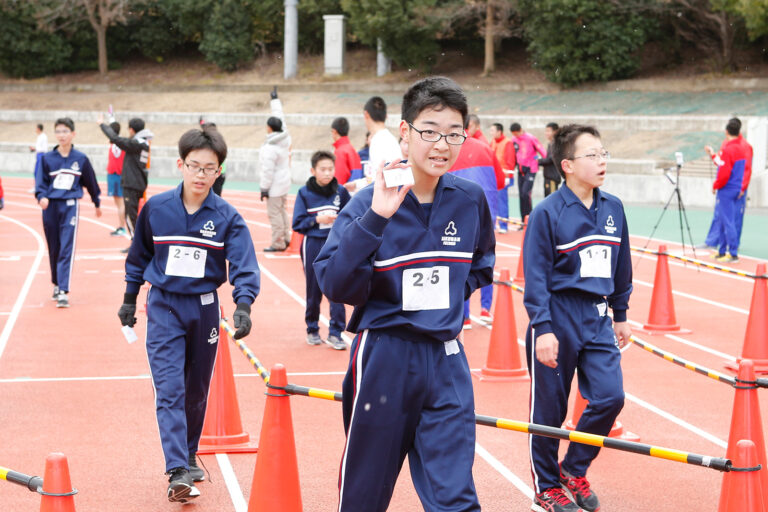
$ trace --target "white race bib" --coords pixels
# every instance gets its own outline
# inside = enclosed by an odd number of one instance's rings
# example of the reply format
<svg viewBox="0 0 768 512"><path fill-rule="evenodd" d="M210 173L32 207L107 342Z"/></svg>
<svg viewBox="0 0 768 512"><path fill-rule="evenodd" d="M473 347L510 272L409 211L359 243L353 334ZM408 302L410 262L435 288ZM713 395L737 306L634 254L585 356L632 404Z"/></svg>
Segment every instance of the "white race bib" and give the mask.
<svg viewBox="0 0 768 512"><path fill-rule="evenodd" d="M326 223L318 223L319 230L320 229L330 229L333 225L335 219L331 221ZM326 210L320 211L316 214L319 216L324 215L336 215L336 210L330 209Z"/></svg>
<svg viewBox="0 0 768 512"><path fill-rule="evenodd" d="M415 311L445 309L449 309L449 266L435 266L427 268L412 268L403 270L402 285L402 299L404 311Z"/></svg>
<svg viewBox="0 0 768 512"><path fill-rule="evenodd" d="M580 276L584 277L611 278L611 246L605 245L592 245L579 251L580 261Z"/></svg>
<svg viewBox="0 0 768 512"><path fill-rule="evenodd" d="M67 173L59 173L56 177L53 182L53 188L61 190L70 190L74 182L75 175Z"/></svg>
<svg viewBox="0 0 768 512"><path fill-rule="evenodd" d="M201 248L186 246L172 245L169 247L168 258L165 271L166 275L195 278L200 278L204 277L207 254L207 250Z"/></svg>

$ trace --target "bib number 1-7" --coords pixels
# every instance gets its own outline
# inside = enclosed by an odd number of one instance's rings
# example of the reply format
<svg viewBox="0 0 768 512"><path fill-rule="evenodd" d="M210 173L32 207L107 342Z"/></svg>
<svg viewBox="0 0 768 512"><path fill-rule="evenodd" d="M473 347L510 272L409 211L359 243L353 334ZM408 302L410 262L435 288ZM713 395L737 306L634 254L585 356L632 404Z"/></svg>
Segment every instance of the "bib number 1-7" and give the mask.
<svg viewBox="0 0 768 512"><path fill-rule="evenodd" d="M403 311L449 309L449 266L436 266L425 268L412 268L403 270L402 286Z"/></svg>

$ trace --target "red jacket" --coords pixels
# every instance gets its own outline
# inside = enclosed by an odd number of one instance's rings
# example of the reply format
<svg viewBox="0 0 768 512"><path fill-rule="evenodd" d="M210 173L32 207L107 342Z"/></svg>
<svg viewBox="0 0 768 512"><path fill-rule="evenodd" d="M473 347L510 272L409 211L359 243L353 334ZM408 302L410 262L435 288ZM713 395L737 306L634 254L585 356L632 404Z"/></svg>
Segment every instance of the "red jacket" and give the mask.
<svg viewBox="0 0 768 512"><path fill-rule="evenodd" d="M361 160L357 152L350 142L348 136L342 136L333 143L335 158L335 176L339 184L342 185L348 181L353 170L362 170Z"/></svg>
<svg viewBox="0 0 768 512"><path fill-rule="evenodd" d="M496 156L504 170L510 171L514 170L516 165L516 154L514 146L510 139L506 138L503 134L501 137L491 141L491 147L494 151Z"/></svg>
<svg viewBox="0 0 768 512"><path fill-rule="evenodd" d="M719 152L711 157L718 167L717 175L712 187L715 191L726 187L730 189L738 187L742 193L747 190L751 177L753 150L751 145L747 143L740 134L737 138L724 141Z"/></svg>
<svg viewBox="0 0 768 512"><path fill-rule="evenodd" d="M488 140L486 138L482 132L481 129L478 128L474 134L471 137L487 144L489 144Z"/></svg>

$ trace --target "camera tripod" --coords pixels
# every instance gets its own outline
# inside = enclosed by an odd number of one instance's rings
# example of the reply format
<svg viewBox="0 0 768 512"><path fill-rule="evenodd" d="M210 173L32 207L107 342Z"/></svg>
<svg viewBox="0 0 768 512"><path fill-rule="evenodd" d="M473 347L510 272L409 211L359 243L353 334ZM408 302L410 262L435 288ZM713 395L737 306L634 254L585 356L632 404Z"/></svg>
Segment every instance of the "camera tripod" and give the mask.
<svg viewBox="0 0 768 512"><path fill-rule="evenodd" d="M696 258L696 252L685 208L680 191L679 185L680 179L680 171L683 165L681 153L676 153L677 162L676 167L673 167L664 169L664 176L675 186L648 238L644 247L646 249L654 235L673 199L677 199L678 216L682 248L684 255L686 245L683 227L685 226L694 258ZM673 179L668 173L675 169L675 178Z"/></svg>

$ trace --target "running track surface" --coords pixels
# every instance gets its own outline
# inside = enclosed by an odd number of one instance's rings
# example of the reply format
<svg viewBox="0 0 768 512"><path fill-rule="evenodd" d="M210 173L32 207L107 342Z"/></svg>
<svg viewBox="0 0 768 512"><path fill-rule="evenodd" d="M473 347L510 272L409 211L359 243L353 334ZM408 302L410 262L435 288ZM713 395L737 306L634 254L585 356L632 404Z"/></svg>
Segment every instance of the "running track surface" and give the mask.
<svg viewBox="0 0 768 512"><path fill-rule="evenodd" d="M146 511L179 509L165 500L166 478L154 414L153 395L143 343L144 315L138 314L139 343L126 344L116 314L122 299L126 239L110 237L117 214L110 198L104 197L102 219L96 219L89 199L83 199L69 309L58 310L50 299L52 288L40 212L30 194L31 178L5 178L6 208L0 212L0 418L3 429L0 465L29 475L43 475L45 455L58 450L68 457L77 510ZM707 455L724 457L734 396L733 389L632 347L624 353L623 366L627 401L619 420L646 443ZM262 290L253 308L254 329L245 341L267 367L282 361L294 384L339 391L350 354L306 345L302 301L304 284L299 258L268 258L260 250L268 245L270 232L265 207L256 193L225 190L224 197L236 206L249 224L262 270ZM686 359L722 372L722 362L741 353L753 284L749 279L697 269L669 260L678 322L694 333L680 336L638 336ZM714 470L604 449L589 471L590 480L606 511L717 511L722 475ZM291 401L304 511L333 511L337 501L338 466L344 442L340 404L306 397L292 397ZM478 426L474 473L480 501L485 511L529 510L532 494L527 435ZM194 504L195 511L246 511L257 454L203 455L212 479L199 485L202 495ZM480 414L527 421L529 384L475 382L476 410ZM258 440L265 398L263 382L238 350L230 345L243 427ZM656 258L634 255L635 279L629 314L630 322L644 323L648 317ZM39 496L0 480L0 509L19 512L39 510ZM475 322L471 331L465 331L464 341L471 368L481 368L486 361L490 330ZM497 237L497 268L516 269L522 233L514 232ZM395 511L421 510L405 464L389 509ZM522 340L527 321L520 294L513 293L517 333ZM219 292L226 316L232 314L231 289L227 284ZM733 267L753 272L757 261L745 258ZM473 296L472 313L479 314L479 297ZM646 239L637 237L632 244L643 245ZM151 194L169 187L150 187Z"/></svg>

